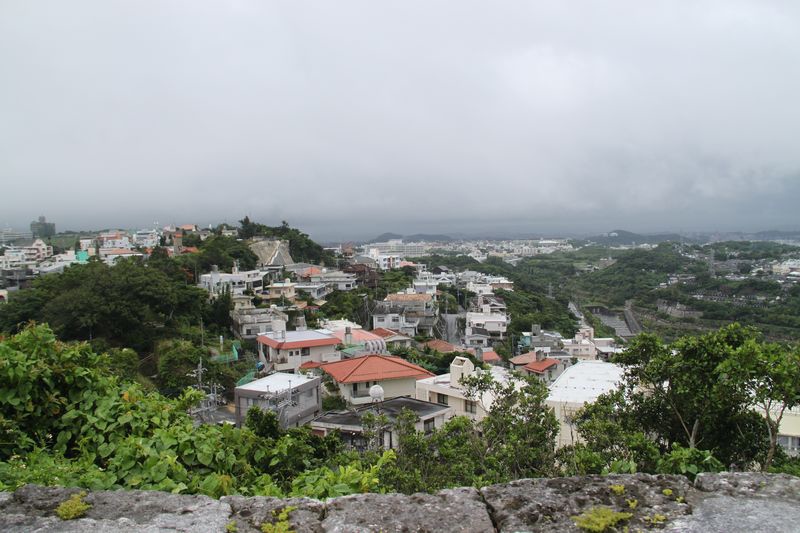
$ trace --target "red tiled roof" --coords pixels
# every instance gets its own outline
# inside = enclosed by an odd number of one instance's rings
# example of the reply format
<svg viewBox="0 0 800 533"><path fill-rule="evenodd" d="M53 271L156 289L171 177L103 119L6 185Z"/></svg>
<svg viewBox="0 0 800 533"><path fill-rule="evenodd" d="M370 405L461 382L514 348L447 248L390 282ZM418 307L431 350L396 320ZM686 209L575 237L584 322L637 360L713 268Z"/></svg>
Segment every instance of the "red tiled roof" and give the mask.
<svg viewBox="0 0 800 533"><path fill-rule="evenodd" d="M426 302L431 300L432 298L431 294L419 293L421 294L414 293L412 294L403 293L399 294L389 294L385 299L385 301L394 302L424 301Z"/></svg>
<svg viewBox="0 0 800 533"><path fill-rule="evenodd" d="M558 364L558 361L555 359L547 358L540 361L534 361L522 367L526 370L539 374L544 373L548 369L553 366Z"/></svg>
<svg viewBox="0 0 800 533"><path fill-rule="evenodd" d="M483 361L486 362L493 362L500 361L501 357L494 351L484 351L482 355Z"/></svg>
<svg viewBox="0 0 800 533"><path fill-rule="evenodd" d="M514 357L509 360L513 365L523 365L527 364L536 360L536 351L531 351Z"/></svg>
<svg viewBox="0 0 800 533"><path fill-rule="evenodd" d="M399 357L385 356L374 354L325 364L319 367L340 383L354 383L370 381L380 381L405 378L422 379L434 376L434 374L417 365L408 362Z"/></svg>
<svg viewBox="0 0 800 533"><path fill-rule="evenodd" d="M396 331L385 328L376 328L370 331L376 335L385 339L390 337L397 336L401 336L406 337L403 334Z"/></svg>
<svg viewBox="0 0 800 533"><path fill-rule="evenodd" d="M459 351L461 350L459 348L443 340L439 339L435 339L430 341L423 343L423 347L424 346L441 353L449 353Z"/></svg>
<svg viewBox="0 0 800 533"><path fill-rule="evenodd" d="M380 341L383 339L376 334L360 329L351 329L351 340L355 343L364 343L370 341ZM335 330L331 331L332 335L338 338L341 342L345 342L346 332L345 328Z"/></svg>
<svg viewBox="0 0 800 533"><path fill-rule="evenodd" d="M323 365L325 363L312 361L308 361L306 362L301 364L299 368L302 369L312 369L317 368Z"/></svg>

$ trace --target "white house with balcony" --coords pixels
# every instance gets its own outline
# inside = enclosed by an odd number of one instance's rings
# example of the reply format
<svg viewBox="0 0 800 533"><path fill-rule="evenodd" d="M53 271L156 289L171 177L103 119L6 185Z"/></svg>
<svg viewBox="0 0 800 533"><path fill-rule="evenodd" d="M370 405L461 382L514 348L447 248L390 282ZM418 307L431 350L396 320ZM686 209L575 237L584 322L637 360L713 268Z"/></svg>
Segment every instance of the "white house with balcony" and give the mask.
<svg viewBox="0 0 800 533"><path fill-rule="evenodd" d="M500 313L486 313L466 312L465 337L465 341L468 346L490 346L495 342L505 339L508 323L508 315Z"/></svg>
<svg viewBox="0 0 800 533"><path fill-rule="evenodd" d="M243 271L239 271L235 265L230 273L220 272L215 265L211 272L200 276L199 286L205 289L212 295L218 295L227 291L233 295L240 295L247 291L258 292L262 290L264 280L265 272L259 270Z"/></svg>
<svg viewBox="0 0 800 533"><path fill-rule="evenodd" d="M305 330L301 331L276 331L257 336L258 351L259 357L268 368L280 371L298 372L301 365L316 366L326 363L340 360L340 353L335 349L340 343L339 339L326 330Z"/></svg>

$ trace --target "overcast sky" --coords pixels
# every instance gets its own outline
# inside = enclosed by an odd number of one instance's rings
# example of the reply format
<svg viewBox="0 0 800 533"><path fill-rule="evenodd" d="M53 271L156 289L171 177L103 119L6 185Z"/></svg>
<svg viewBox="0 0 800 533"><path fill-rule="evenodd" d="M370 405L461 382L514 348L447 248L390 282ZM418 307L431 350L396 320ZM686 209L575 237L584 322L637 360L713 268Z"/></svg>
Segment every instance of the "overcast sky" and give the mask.
<svg viewBox="0 0 800 533"><path fill-rule="evenodd" d="M320 239L371 237L382 232L605 232L619 227L635 231L800 229L800 1L480 1L290 1L242 0L68 1L0 0L0 225L23 227L41 213L57 223L58 230L236 221L244 215L274 225L285 219Z"/></svg>

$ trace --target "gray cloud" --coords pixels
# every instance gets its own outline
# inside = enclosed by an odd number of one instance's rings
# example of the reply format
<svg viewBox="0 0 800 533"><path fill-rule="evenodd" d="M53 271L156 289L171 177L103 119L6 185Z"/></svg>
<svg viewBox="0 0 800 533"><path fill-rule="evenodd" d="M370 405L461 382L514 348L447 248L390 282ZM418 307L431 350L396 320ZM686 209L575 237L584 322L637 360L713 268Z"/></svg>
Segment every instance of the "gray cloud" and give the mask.
<svg viewBox="0 0 800 533"><path fill-rule="evenodd" d="M493 230L594 232L621 226L636 230L797 228L800 105L800 5L792 1L604 2L382 2L138 1L4 1L0 3L0 223L22 225L41 213L65 227L141 226L152 223L234 221L244 214L272 224L286 219L322 238L370 236L382 231L464 231Z"/></svg>

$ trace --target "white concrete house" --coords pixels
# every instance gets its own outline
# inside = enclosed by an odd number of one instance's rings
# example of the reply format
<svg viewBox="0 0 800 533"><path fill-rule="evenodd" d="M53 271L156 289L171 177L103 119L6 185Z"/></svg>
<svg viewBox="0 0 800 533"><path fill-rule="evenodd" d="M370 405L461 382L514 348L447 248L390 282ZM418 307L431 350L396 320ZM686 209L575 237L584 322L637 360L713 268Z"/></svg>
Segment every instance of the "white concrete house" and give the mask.
<svg viewBox="0 0 800 533"><path fill-rule="evenodd" d="M298 372L302 365L318 365L329 362L338 361L341 357L336 348L341 341L326 330L305 330L303 331L281 331L266 333L257 337L259 358L264 362L267 367L280 371Z"/></svg>
<svg viewBox="0 0 800 533"><path fill-rule="evenodd" d="M492 378L501 383L507 383L511 378L509 372L504 368L493 365L488 371L477 369L469 359L462 357L456 357L451 364L450 373L418 380L416 386L416 399L448 405L453 408L453 416L465 416L474 420L479 421L485 418L494 400L494 396L488 392L480 398L470 398L460 380L464 377L472 376L479 372L489 372Z"/></svg>

